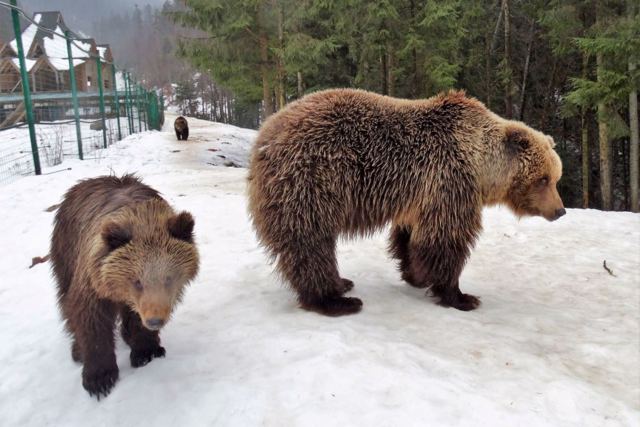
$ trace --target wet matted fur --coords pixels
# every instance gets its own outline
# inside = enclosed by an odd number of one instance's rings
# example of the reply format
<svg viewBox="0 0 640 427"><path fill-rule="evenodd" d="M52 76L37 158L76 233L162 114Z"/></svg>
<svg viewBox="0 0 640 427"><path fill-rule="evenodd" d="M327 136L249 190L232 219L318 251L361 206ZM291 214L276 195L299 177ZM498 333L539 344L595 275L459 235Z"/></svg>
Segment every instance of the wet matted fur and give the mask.
<svg viewBox="0 0 640 427"><path fill-rule="evenodd" d="M51 247L51 258L54 274L57 280L59 305L68 330L73 337L72 352L73 360L84 363L82 375L84 389L99 398L108 394L119 377L114 350L114 332L117 318L122 319L121 332L125 341L131 348L130 359L133 367L143 366L154 358L164 356L166 350L160 346L159 329L168 321L173 309L180 300L185 286L197 275L199 259L193 236L194 220L188 212L176 213L158 192L131 175L121 177L105 176L81 181L67 192L56 216Z"/></svg>
<svg viewBox="0 0 640 427"><path fill-rule="evenodd" d="M260 242L275 260L278 271L297 292L301 307L329 315L351 314L361 310L362 301L342 296L354 283L339 276L335 252L337 236L367 235L391 223L390 252L399 260L403 278L413 286L429 288L442 305L468 310L477 308L478 298L460 292L458 279L481 229L482 206L505 203L518 215L541 215L552 221L565 212L555 186L561 175L561 162L554 150L552 139L520 122L505 120L488 110L482 103L459 92L450 92L425 100L400 100L359 90L337 89L314 93L290 104L263 124L252 152L248 182L249 211Z"/></svg>

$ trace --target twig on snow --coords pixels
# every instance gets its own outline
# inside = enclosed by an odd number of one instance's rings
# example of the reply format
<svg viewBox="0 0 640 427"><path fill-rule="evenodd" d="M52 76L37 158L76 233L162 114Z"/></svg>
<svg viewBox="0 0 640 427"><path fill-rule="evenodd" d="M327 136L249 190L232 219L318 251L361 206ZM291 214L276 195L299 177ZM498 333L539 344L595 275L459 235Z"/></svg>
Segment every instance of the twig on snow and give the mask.
<svg viewBox="0 0 640 427"><path fill-rule="evenodd" d="M609 267L607 266L606 261L605 259L603 262L603 267L611 276L616 277L617 277Z"/></svg>

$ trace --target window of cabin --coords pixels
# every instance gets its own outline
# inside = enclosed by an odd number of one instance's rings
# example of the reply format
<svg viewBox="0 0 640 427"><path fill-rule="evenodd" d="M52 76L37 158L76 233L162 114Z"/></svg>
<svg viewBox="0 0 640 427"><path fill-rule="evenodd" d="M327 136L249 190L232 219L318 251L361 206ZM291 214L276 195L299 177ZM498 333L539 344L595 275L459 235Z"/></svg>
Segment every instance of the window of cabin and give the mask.
<svg viewBox="0 0 640 427"><path fill-rule="evenodd" d="M92 86L92 78L93 77L89 76L87 78L87 86L90 87Z"/></svg>
<svg viewBox="0 0 640 427"><path fill-rule="evenodd" d="M110 87L110 83L108 79L104 79L104 87L105 89L109 89Z"/></svg>

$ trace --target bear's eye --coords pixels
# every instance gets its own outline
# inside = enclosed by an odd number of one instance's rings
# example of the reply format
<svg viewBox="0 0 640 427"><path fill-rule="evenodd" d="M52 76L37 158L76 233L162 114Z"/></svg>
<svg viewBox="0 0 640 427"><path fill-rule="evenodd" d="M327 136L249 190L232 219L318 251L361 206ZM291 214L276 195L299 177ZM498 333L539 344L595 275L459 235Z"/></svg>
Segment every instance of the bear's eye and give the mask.
<svg viewBox="0 0 640 427"><path fill-rule="evenodd" d="M537 186L541 188L547 186L549 182L549 178L546 176L538 180L537 185Z"/></svg>
<svg viewBox="0 0 640 427"><path fill-rule="evenodd" d="M133 285L136 290L140 292L143 290L143 286L140 281L141 280L136 280Z"/></svg>

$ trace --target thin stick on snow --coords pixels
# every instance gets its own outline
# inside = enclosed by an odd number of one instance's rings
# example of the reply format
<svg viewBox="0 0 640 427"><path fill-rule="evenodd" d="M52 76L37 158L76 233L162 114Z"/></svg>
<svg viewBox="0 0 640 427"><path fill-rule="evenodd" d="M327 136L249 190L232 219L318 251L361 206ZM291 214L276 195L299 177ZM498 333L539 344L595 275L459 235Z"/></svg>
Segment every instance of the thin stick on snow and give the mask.
<svg viewBox="0 0 640 427"><path fill-rule="evenodd" d="M611 276L616 277L617 277L612 271L611 269L607 267L606 260L603 261L603 266L604 268Z"/></svg>

